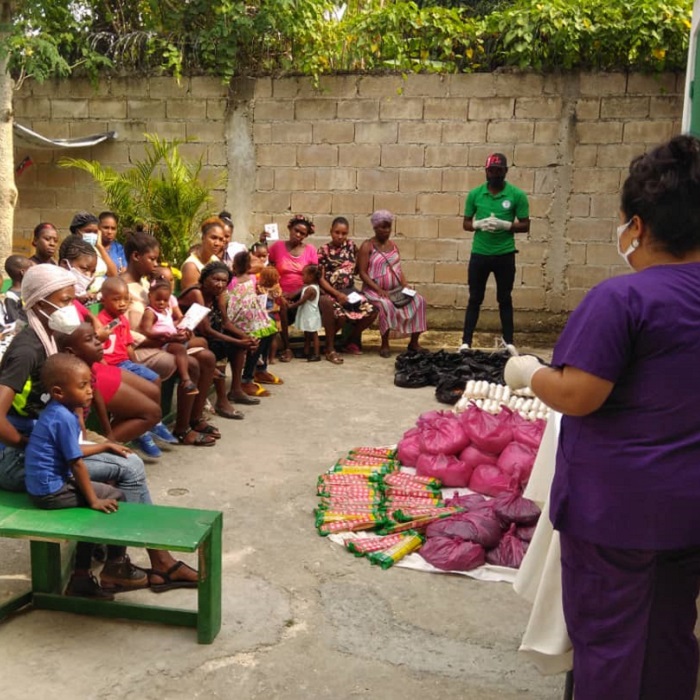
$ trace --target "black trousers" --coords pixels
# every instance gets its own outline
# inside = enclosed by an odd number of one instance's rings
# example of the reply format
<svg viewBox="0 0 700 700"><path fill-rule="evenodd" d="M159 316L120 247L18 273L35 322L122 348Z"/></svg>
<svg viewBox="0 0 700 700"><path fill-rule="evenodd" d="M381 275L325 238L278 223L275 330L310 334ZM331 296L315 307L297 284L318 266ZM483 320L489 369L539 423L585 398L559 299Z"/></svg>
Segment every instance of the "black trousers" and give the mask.
<svg viewBox="0 0 700 700"><path fill-rule="evenodd" d="M496 281L497 298L503 338L507 344L513 343L513 316L512 293L515 277L515 253L491 256L472 253L468 268L469 299L465 314L462 343L472 344L473 334L477 324L481 305L484 299L487 281L490 274L493 273Z"/></svg>

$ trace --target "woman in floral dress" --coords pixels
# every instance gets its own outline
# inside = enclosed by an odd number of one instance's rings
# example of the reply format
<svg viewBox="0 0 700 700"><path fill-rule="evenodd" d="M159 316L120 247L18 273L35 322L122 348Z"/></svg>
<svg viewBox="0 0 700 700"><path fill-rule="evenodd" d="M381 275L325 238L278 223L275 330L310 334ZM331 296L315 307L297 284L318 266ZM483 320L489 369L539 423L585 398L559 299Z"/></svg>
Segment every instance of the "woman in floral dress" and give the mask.
<svg viewBox="0 0 700 700"><path fill-rule="evenodd" d="M378 312L366 298L358 293L354 286L357 263L357 247L354 242L348 239L349 227L348 219L342 217L338 217L333 220L330 232L331 242L318 247L318 263L321 270L320 284L323 292L333 299L332 307L326 307L326 316L323 320L326 331L326 352L333 351L333 337L349 321L353 326L343 351L350 354L361 354L361 334L376 318ZM348 297L353 291L362 298L352 304Z"/></svg>

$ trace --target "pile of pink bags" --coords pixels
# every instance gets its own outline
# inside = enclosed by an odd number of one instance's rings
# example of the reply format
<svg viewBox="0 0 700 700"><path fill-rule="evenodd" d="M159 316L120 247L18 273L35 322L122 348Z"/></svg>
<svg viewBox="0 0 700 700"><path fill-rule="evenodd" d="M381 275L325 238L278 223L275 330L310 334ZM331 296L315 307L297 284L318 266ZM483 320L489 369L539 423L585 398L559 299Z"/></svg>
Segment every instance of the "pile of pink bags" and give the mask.
<svg viewBox="0 0 700 700"><path fill-rule="evenodd" d="M449 505L463 507L466 511L432 523L426 530L426 541L420 550L420 555L428 562L437 568L448 571L468 571L486 563L519 569L540 515L540 509L535 503L516 492L510 492L489 500L477 494L456 497L447 501Z"/></svg>
<svg viewBox="0 0 700 700"><path fill-rule="evenodd" d="M459 415L448 411L431 411L420 416L415 427L406 432L398 444L397 455L402 465L415 467L418 475L435 477L441 481L444 487L467 487L476 492L490 496L522 492L529 479L545 426L545 420L529 421L505 407L496 415L484 411L473 405Z"/></svg>

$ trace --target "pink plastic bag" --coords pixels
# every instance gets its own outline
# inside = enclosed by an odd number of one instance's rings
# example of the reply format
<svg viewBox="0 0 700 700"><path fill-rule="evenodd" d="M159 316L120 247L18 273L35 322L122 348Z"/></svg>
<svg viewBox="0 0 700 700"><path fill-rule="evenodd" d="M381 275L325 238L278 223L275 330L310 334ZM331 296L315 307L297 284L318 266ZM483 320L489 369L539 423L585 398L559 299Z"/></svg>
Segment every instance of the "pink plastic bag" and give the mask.
<svg viewBox="0 0 700 700"><path fill-rule="evenodd" d="M443 486L450 487L465 487L469 482L471 475L471 470L463 463L454 456L425 454L420 454L416 462L416 471L418 475L434 477L440 480Z"/></svg>
<svg viewBox="0 0 700 700"><path fill-rule="evenodd" d="M490 496L494 496L519 489L518 478L515 476L510 476L501 471L497 466L489 464L476 466L472 474L469 483L469 488L475 492Z"/></svg>
<svg viewBox="0 0 700 700"><path fill-rule="evenodd" d="M465 432L475 446L485 451L497 454L501 452L512 439L511 415L513 413L504 407L496 416L486 412L472 405L459 416Z"/></svg>
<svg viewBox="0 0 700 700"><path fill-rule="evenodd" d="M497 465L504 473L511 475L516 474L519 478L522 485L526 484L531 474L536 455L536 451L532 448L526 445L515 442L510 442L504 449L498 458Z"/></svg>
<svg viewBox="0 0 700 700"><path fill-rule="evenodd" d="M429 563L439 569L447 571L468 571L483 565L485 561L485 553L484 548L476 544L446 537L429 538L418 553Z"/></svg>
<svg viewBox="0 0 700 700"><path fill-rule="evenodd" d="M496 464L498 460L498 455L483 451L473 444L469 444L465 449L460 452L459 457L460 460L470 466L471 466L472 470L481 464Z"/></svg>
<svg viewBox="0 0 700 700"><path fill-rule="evenodd" d="M465 509L469 512L475 510L481 509L485 507L490 508L489 501L483 496L479 494L467 494L463 495L457 495L444 501L447 506L457 506Z"/></svg>
<svg viewBox="0 0 700 700"><path fill-rule="evenodd" d="M412 428L405 432L402 438L397 445L397 456L402 465L414 467L417 459L420 453L420 430L417 428Z"/></svg>
<svg viewBox="0 0 700 700"><path fill-rule="evenodd" d="M494 512L507 528L513 523L519 526L533 526L538 522L541 512L539 506L533 501L522 496L517 492L501 495L492 501Z"/></svg>
<svg viewBox="0 0 700 700"><path fill-rule="evenodd" d="M416 427L421 430L434 424L435 421L440 418L444 415L452 412L444 411L428 411L428 412L421 414L417 420Z"/></svg>
<svg viewBox="0 0 700 700"><path fill-rule="evenodd" d="M516 412L512 414L511 425L513 433L513 441L538 450L546 425L546 421L539 419L533 422L527 420Z"/></svg>
<svg viewBox="0 0 700 700"><path fill-rule="evenodd" d="M465 433L457 417L453 413L448 413L435 419L432 423L421 430L420 438L421 442L421 451L432 454L455 455L462 451L469 443L469 438Z"/></svg>
<svg viewBox="0 0 700 700"><path fill-rule="evenodd" d="M504 534L498 546L486 553L486 563L519 569L528 547L528 543L521 540L515 535L516 526L514 523L506 534Z"/></svg>
<svg viewBox="0 0 700 700"><path fill-rule="evenodd" d="M458 538L474 542L486 548L495 547L501 539L502 529L500 521L491 510L478 510L470 513L458 514L438 522L443 525L439 534L446 536ZM438 523L430 523L435 526Z"/></svg>

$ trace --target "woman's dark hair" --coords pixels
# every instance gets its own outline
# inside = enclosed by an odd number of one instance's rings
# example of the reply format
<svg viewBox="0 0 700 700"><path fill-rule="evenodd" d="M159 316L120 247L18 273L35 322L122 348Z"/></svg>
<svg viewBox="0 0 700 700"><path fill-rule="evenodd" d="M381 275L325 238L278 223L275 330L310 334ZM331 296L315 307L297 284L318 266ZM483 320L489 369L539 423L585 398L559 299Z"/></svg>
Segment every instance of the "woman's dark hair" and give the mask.
<svg viewBox="0 0 700 700"><path fill-rule="evenodd" d="M200 280L199 278L200 285L203 285L207 278L217 273L222 272L226 274L228 279L227 285L232 280L233 275L225 263L218 261L213 261L204 266L200 274Z"/></svg>
<svg viewBox="0 0 700 700"><path fill-rule="evenodd" d="M58 257L59 261L63 260L72 261L77 259L85 255L97 257L97 253L91 244L86 241L80 236L71 235L66 237L60 245Z"/></svg>
<svg viewBox="0 0 700 700"><path fill-rule="evenodd" d="M105 219L110 218L114 219L117 224L118 224L119 220L119 218L117 214L113 212L109 211L102 211L98 216L99 221L100 223Z"/></svg>
<svg viewBox="0 0 700 700"><path fill-rule="evenodd" d="M79 230L89 224L99 224L98 218L91 213L86 211L82 211L75 214L69 226L69 228L72 234L76 234Z"/></svg>
<svg viewBox="0 0 700 700"><path fill-rule="evenodd" d="M342 216L337 216L339 217L334 218L331 224L331 229L332 229L337 225L344 225L348 227L349 227L349 222L347 218Z"/></svg>
<svg viewBox="0 0 700 700"><path fill-rule="evenodd" d="M33 231L33 240L36 241L44 230L52 230L57 232L56 228L52 223L48 222L42 222L35 227Z"/></svg>
<svg viewBox="0 0 700 700"><path fill-rule="evenodd" d="M168 280L162 278L151 280L149 288L149 295L155 292L160 289L167 289L169 293L172 293L172 288Z"/></svg>
<svg viewBox="0 0 700 700"><path fill-rule="evenodd" d="M627 221L637 214L651 230L654 240L673 256L679 258L689 252L700 248L700 141L692 136L683 135L675 137L645 154L636 158L631 162L628 176L622 188L621 207Z"/></svg>
<svg viewBox="0 0 700 700"><path fill-rule="evenodd" d="M296 214L289 220L287 228L290 229L294 226L300 224L305 225L307 229L309 235L313 235L315 231L315 227L312 221L301 214Z"/></svg>
<svg viewBox="0 0 700 700"><path fill-rule="evenodd" d="M232 217L230 212L224 210L224 211L219 212L218 217L222 222L233 229L233 224Z"/></svg>
<svg viewBox="0 0 700 700"><path fill-rule="evenodd" d="M320 267L315 264L308 264L303 268L302 273L309 272L317 283L320 281Z"/></svg>
<svg viewBox="0 0 700 700"><path fill-rule="evenodd" d="M215 227L219 227L223 229L225 225L223 221L218 217L209 217L203 221L200 228L202 237L206 236L209 231Z"/></svg>
<svg viewBox="0 0 700 700"><path fill-rule="evenodd" d="M250 266L250 262L251 256L250 252L246 251L241 251L236 253L233 259L233 267L237 275L246 274Z"/></svg>
<svg viewBox="0 0 700 700"><path fill-rule="evenodd" d="M153 236L147 233L138 231L130 234L124 245L124 251L127 263L131 261L131 257L135 253L142 255L151 250L159 249L160 245L157 239Z"/></svg>

